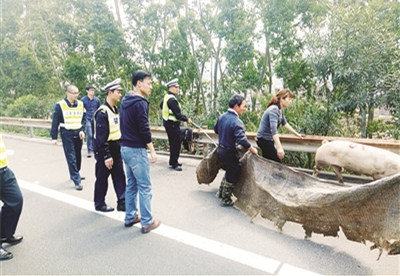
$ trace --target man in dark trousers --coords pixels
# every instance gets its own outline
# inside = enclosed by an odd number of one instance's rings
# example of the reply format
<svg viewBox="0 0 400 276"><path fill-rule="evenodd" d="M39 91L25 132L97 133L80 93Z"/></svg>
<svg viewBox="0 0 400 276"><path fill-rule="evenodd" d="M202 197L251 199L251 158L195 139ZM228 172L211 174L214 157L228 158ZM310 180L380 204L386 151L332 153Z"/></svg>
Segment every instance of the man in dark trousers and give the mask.
<svg viewBox="0 0 400 276"><path fill-rule="evenodd" d="M121 136L119 114L115 103L120 102L122 89L120 85L121 79L117 79L106 85L105 89L107 96L105 103L94 113L94 146L96 162L95 170L96 178L94 190L94 198L95 210L103 212L109 212L115 209L108 206L105 202L105 198L108 188L108 178L111 173L112 180L117 197L117 211L125 211L125 196L126 182L122 159L120 151L120 142Z"/></svg>
<svg viewBox="0 0 400 276"><path fill-rule="evenodd" d="M13 245L22 241L23 237L14 235L22 209L23 203L23 197L14 174L8 167L8 163L5 146L3 140L1 132L0 134L0 200L3 204L0 213L0 232L1 236L0 251L0 260L7 260L12 258L13 254L4 249L2 245L3 243L7 243Z"/></svg>
<svg viewBox="0 0 400 276"><path fill-rule="evenodd" d="M58 129L60 126L60 131L63 147L69 170L70 178L74 183L75 189L79 191L83 189L80 181L85 179L79 173L81 166L81 152L83 141L85 137L84 131L86 124L86 116L83 101L78 100L79 92L78 88L74 85L69 85L66 90L66 97L57 103L54 109L50 134L52 139L52 144L57 145Z"/></svg>
<svg viewBox="0 0 400 276"><path fill-rule="evenodd" d="M238 153L236 149L237 144L242 146L253 154L257 154L257 149L252 146L247 139L244 128L244 123L238 118L246 109L246 102L243 96L235 95L229 100L229 107L228 111L219 117L214 127L214 131L218 136L219 144L217 150L218 157L226 171L225 176L220 188L220 196L222 199L222 206L232 206L234 203L231 198L234 189L234 185L238 182L241 172Z"/></svg>
<svg viewBox="0 0 400 276"><path fill-rule="evenodd" d="M174 79L167 83L168 93L164 97L163 101L161 102L160 107L162 110L163 124L166 130L169 142L170 148L170 155L169 164L171 168L177 171L182 171L181 165L178 161L182 142L180 128L180 121L185 121L191 124L191 119L182 114L181 111L180 105L176 97L179 92L179 88L178 79Z"/></svg>
<svg viewBox="0 0 400 276"><path fill-rule="evenodd" d="M87 85L86 88L87 95L81 98L82 103L83 102L85 110L86 110L86 117L87 121L85 129L86 137L87 152L87 156L89 159L92 155L94 151L93 140L93 131L94 133L93 124L94 114L96 110L100 107L101 103L99 98L95 96L95 89L93 85Z"/></svg>

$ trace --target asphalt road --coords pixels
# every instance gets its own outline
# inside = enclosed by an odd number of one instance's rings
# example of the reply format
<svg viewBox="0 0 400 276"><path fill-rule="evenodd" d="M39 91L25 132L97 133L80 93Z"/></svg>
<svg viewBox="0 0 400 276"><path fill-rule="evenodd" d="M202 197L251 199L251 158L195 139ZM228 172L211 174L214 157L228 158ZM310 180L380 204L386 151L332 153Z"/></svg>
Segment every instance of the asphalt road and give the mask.
<svg viewBox="0 0 400 276"><path fill-rule="evenodd" d="M210 186L197 184L195 172L199 159L182 158L183 172L172 171L168 167L168 156L159 154L157 163L151 165L151 177L153 185L153 196L152 207L154 216L162 221L162 226L148 234L142 234L139 227L125 228L123 224L124 214L120 212L102 213L94 211L93 202L94 168L95 160L84 157L81 172L87 179L83 181L84 191L76 191L69 179L67 166L61 146L52 146L49 141L15 137L4 134L5 143L9 153L9 166L17 176L24 198L24 205L17 232L25 237L23 242L14 246L4 245L15 256L12 260L0 262L0 275L39 274L124 274L245 275L309 275L313 273L328 275L400 275L400 256L389 256L384 252L378 262L379 251L369 251L370 244L365 245L349 241L341 233L337 239L314 234L311 239L305 240L302 226L288 222L281 233L271 222L259 217L252 221L238 209L221 207L215 196L223 171ZM109 205L116 207L116 199L111 180L106 200Z"/></svg>

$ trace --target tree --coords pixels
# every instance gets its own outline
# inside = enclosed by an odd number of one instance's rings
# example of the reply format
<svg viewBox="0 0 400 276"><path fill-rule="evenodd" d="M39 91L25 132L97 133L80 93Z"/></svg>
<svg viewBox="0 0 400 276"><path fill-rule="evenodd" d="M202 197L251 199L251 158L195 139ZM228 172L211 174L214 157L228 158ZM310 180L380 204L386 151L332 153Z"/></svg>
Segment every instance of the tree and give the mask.
<svg viewBox="0 0 400 276"><path fill-rule="evenodd" d="M10 104L7 108L7 114L14 117L23 117L42 118L44 119L49 117L50 113L49 111L52 107L47 102L39 100L39 97L32 95L25 95L18 98L14 103Z"/></svg>
<svg viewBox="0 0 400 276"><path fill-rule="evenodd" d="M75 84L82 90L87 83L98 83L100 87L114 78L119 77L127 78L127 74L131 73L132 63L129 59L129 49L111 13L108 9L104 1L93 0L64 2L60 0L48 1L41 0L35 1L14 1L4 0L2 4L2 15L1 42L0 47L1 51L0 90L1 96L12 102L25 95L35 95L45 100L52 101L64 95L65 86L71 83ZM40 116L30 114L25 116Z"/></svg>
<svg viewBox="0 0 400 276"><path fill-rule="evenodd" d="M308 24L310 15L313 13L313 6L319 4L313 0L285 0L281 1L273 0L252 0L254 10L257 17L262 23L262 28L260 28L260 37L263 38L262 44L264 47L264 51L262 59L262 65L257 83L258 90L262 90L264 84L268 84L267 92L272 94L272 79L274 72L283 77L287 87L289 87L294 90L300 88L308 89L310 85L310 75L311 71L308 68L302 57L303 44L297 33L303 24ZM268 78L268 82L263 81L266 75Z"/></svg>
<svg viewBox="0 0 400 276"><path fill-rule="evenodd" d="M392 60L397 57L398 46L396 48L397 37L393 31L392 5L399 5L385 1L373 1L369 3L357 1L341 1L341 4L334 4L330 6L330 12L327 18L325 32L322 36L323 46L310 54L317 68L325 68L318 72L320 77L325 80L331 78L333 87L334 106L337 110L351 114L360 109L361 115L361 126L360 131L362 137L367 137L367 130L368 122L373 120L373 109L382 105L383 93L383 84L382 77L387 75L391 68ZM315 37L314 41L322 37Z"/></svg>

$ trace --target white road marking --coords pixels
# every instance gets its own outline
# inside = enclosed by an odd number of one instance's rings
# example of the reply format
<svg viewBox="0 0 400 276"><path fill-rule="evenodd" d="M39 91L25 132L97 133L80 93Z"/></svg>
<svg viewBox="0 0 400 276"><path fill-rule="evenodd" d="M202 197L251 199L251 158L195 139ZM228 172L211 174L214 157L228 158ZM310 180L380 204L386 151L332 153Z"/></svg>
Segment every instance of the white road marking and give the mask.
<svg viewBox="0 0 400 276"><path fill-rule="evenodd" d="M168 238L219 256L268 273L278 275L318 275L318 274L286 264L271 258L266 257L232 246L187 232L166 225L162 223L159 228L152 231L152 232ZM124 213L118 212L110 212L106 213L94 211L94 207L93 202L50 189L24 180L18 179L19 186L22 188L65 203L94 213L108 217L121 222L124 222ZM140 228L140 226L136 225L134 226Z"/></svg>

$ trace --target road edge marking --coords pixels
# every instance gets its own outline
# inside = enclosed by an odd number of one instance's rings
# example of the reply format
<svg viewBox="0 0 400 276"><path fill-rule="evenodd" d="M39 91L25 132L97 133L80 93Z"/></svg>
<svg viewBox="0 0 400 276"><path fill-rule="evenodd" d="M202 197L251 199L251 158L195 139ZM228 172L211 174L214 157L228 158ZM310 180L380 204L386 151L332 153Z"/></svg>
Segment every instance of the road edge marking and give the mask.
<svg viewBox="0 0 400 276"><path fill-rule="evenodd" d="M313 272L303 269L254 253L210 239L169 226L161 223L160 227L152 231L152 232L169 239L177 241L187 245L224 258L271 274L280 275L320 275ZM21 179L17 179L19 186L24 189L77 207L124 223L125 214L120 212L107 212L107 213L95 211L93 202L48 188ZM135 227L139 228L141 227L135 224Z"/></svg>

